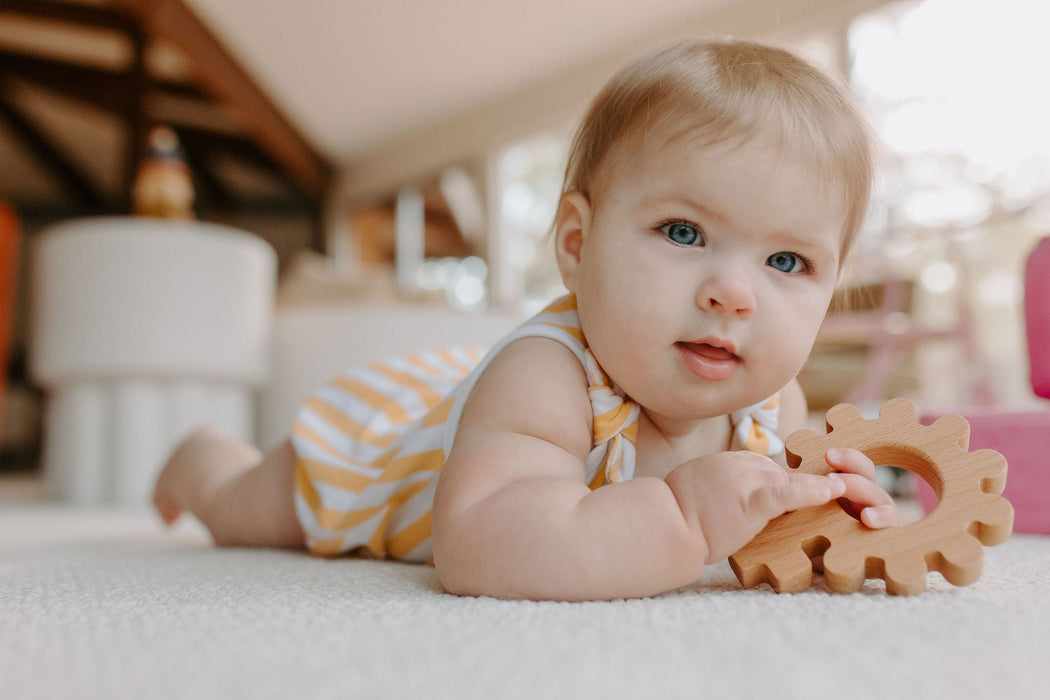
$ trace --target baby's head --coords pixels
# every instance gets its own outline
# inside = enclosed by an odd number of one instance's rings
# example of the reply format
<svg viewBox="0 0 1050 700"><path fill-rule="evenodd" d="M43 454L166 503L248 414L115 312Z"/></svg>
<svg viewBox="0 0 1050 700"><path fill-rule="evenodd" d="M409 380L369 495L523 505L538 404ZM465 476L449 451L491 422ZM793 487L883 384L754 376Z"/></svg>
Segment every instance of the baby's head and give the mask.
<svg viewBox="0 0 1050 700"><path fill-rule="evenodd" d="M868 206L872 181L872 157L868 128L847 94L822 72L785 50L750 42L693 39L679 42L628 65L611 79L593 101L573 140L562 192L578 192L592 200L599 198L604 184L623 165L624 155L637 151L649 138L690 138L694 144L708 145L766 137L776 140L787 156L807 160L826 184L842 193L845 214L840 261L845 259L859 231Z"/></svg>
<svg viewBox="0 0 1050 700"><path fill-rule="evenodd" d="M868 205L872 174L868 128L844 93L822 73L785 51L745 42L686 41L646 57L617 74L595 100L578 131L569 158L565 186L554 229L556 258L566 287L576 295L581 327L599 364L618 385L651 415L723 415L767 398L787 384L806 361L827 310L846 255L855 238Z"/></svg>

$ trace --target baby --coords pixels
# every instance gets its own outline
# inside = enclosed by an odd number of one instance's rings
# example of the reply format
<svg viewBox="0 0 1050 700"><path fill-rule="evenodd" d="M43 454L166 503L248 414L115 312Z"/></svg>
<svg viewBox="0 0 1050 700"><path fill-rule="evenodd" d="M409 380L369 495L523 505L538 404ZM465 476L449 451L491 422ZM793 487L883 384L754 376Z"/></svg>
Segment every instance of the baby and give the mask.
<svg viewBox="0 0 1050 700"><path fill-rule="evenodd" d="M825 459L836 472L824 477L794 473L783 468L783 437L804 426L807 408L796 376L809 354L868 204L872 174L868 132L847 96L819 71L785 51L748 42L686 40L643 58L618 73L594 100L574 139L553 232L556 259L568 293L479 358L463 350L422 353L342 375L304 404L288 442L266 456L204 428L179 446L157 481L154 503L167 523L188 509L206 525L218 545L304 546L321 555L349 552L435 564L440 583L451 593L516 598L579 600L649 596L690 584L710 564L731 555L783 512L845 498L869 528L892 526L899 520L892 499L874 483L874 464L857 450L830 450Z"/></svg>

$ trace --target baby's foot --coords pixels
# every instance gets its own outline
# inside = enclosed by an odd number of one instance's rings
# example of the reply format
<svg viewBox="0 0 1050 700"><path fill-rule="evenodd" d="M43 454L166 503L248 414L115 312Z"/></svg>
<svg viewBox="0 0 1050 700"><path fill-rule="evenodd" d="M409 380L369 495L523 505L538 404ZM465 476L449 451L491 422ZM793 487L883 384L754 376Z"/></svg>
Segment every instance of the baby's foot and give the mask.
<svg viewBox="0 0 1050 700"><path fill-rule="evenodd" d="M183 510L174 496L168 488L162 487L158 480L158 484L153 495L153 503L155 508L165 524L171 526L180 516Z"/></svg>
<svg viewBox="0 0 1050 700"><path fill-rule="evenodd" d="M156 482L153 497L154 506L165 524L172 525L187 507L192 508L190 502L195 500L195 482L199 481L200 474L197 465L204 445L216 435L212 427L206 426L196 430L177 447L163 468Z"/></svg>
<svg viewBox="0 0 1050 700"><path fill-rule="evenodd" d="M153 502L158 514L167 525L173 524L183 512L188 510L199 517L209 498L218 486L250 466L261 457L254 448L226 438L208 425L196 430L177 447L160 473L154 489Z"/></svg>

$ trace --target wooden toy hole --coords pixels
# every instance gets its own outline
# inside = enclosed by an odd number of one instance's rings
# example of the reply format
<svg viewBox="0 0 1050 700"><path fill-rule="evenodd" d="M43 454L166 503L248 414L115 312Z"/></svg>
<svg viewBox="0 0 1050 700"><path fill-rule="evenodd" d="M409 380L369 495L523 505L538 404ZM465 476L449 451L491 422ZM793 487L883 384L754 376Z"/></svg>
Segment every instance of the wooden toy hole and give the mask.
<svg viewBox="0 0 1050 700"><path fill-rule="evenodd" d="M820 535L802 543L802 547L805 554L810 558L813 572L819 574L823 574L823 556L832 543L827 537Z"/></svg>
<svg viewBox="0 0 1050 700"><path fill-rule="evenodd" d="M926 493L922 499L925 513L910 493L900 496L892 494L900 512L902 525L917 521L933 511L941 496L942 490L942 479L929 457L917 449L906 446L866 448L863 452L877 465L884 467L896 467L916 475L925 483L918 486L926 488ZM839 498L839 503L845 512L859 521L859 514L848 501Z"/></svg>

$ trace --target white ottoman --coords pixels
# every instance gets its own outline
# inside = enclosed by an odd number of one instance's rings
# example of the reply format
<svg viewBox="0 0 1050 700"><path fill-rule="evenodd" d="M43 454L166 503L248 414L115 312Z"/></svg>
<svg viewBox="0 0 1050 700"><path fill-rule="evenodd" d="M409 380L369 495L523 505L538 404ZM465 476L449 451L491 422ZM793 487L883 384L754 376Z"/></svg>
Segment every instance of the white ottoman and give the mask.
<svg viewBox="0 0 1050 700"><path fill-rule="evenodd" d="M30 371L48 393L43 461L46 482L51 496L79 503L146 503L153 480L171 449L193 428L207 421L229 436L252 442L253 390L266 379L277 259L271 247L256 236L228 227L205 223L129 217L75 219L38 234L32 249Z"/></svg>

